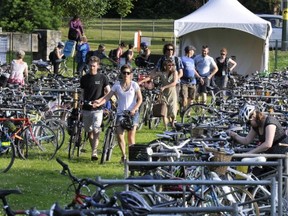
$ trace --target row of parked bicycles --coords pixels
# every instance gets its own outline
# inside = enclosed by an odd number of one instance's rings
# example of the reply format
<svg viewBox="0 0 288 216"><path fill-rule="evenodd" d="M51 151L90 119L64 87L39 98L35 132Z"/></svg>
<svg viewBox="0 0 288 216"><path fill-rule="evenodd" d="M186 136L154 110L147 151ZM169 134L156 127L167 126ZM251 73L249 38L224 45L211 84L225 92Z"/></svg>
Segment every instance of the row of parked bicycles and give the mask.
<svg viewBox="0 0 288 216"><path fill-rule="evenodd" d="M28 215L94 215L98 214L120 215L178 214L185 215L286 215L287 211L285 179L281 167L281 160L274 162L268 162L262 157L258 157L253 161L246 159L241 163L239 158L250 148L232 144L225 131L231 128L242 133L248 132L247 126L240 125L238 118L238 109L246 103L255 104L263 111L276 116L281 120L283 127L287 128L287 71L279 73L274 73L267 77L262 77L258 74L248 77L238 77L231 81L231 89L217 91L213 88L209 91L211 100L207 105L199 104L192 104L181 116L181 122L177 123L175 130L164 133L147 145L136 145L129 147L129 160L125 162L126 178L121 180L89 179L79 179L71 174L68 165L58 158L57 160L72 181L72 186L75 190L73 201L64 208L54 203L50 210L42 211L34 209L24 211ZM8 171L14 162L9 159L21 158L26 159L37 157L49 160L53 159L64 142L65 136L69 136L68 158L79 157L85 141L85 134L81 130L81 118L79 107L79 78L73 78L48 76L35 79L22 89L17 86L11 86L2 89L0 94L1 106L1 132L0 165L2 173ZM158 94L154 87L160 84L156 81L143 86L143 95L147 98L140 109L142 127L146 124L151 128L156 127L160 120L152 115L150 110ZM104 112L105 137L103 146L101 162L109 161L115 144L114 132L115 124L114 119L115 112L115 104ZM266 176L256 176L246 167L274 165L276 171ZM102 71L108 74L111 84L120 77L116 69L106 69ZM14 190L4 190L0 192L0 197L5 206L10 206L5 197L12 193L20 193ZM147 70L139 70L134 73L136 80L146 75ZM8 215L14 215L18 212L6 207ZM87 186L92 193L87 193ZM141 123L137 129L141 130Z"/></svg>

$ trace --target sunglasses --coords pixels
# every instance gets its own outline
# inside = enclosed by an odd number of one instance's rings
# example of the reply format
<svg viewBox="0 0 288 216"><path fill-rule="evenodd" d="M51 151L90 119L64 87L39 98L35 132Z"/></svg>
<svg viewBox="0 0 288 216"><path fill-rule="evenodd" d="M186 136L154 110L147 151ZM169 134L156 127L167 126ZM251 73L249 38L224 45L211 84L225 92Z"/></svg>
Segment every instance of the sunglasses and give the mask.
<svg viewBox="0 0 288 216"><path fill-rule="evenodd" d="M130 75L132 73L130 72L123 71L122 74L125 75Z"/></svg>
<svg viewBox="0 0 288 216"><path fill-rule="evenodd" d="M170 51L174 51L174 49L172 48L168 48L165 50Z"/></svg>
<svg viewBox="0 0 288 216"><path fill-rule="evenodd" d="M227 55L225 53L221 53L221 55Z"/></svg>

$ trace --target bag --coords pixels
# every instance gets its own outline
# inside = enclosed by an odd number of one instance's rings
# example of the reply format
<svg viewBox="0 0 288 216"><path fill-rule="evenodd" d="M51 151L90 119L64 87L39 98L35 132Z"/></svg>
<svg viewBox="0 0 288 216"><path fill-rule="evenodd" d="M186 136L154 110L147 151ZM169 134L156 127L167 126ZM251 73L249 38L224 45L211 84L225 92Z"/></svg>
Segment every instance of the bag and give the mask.
<svg viewBox="0 0 288 216"><path fill-rule="evenodd" d="M109 55L109 59L110 58L115 61L117 61L117 53L118 49L119 48L110 50L108 57Z"/></svg>
<svg viewBox="0 0 288 216"><path fill-rule="evenodd" d="M78 37L78 33L76 29L70 28L68 32L68 39L71 40L76 41Z"/></svg>
<svg viewBox="0 0 288 216"><path fill-rule="evenodd" d="M152 111L154 117L163 117L167 115L167 106L165 102L161 99L157 102L155 103L157 104L153 104Z"/></svg>
<svg viewBox="0 0 288 216"><path fill-rule="evenodd" d="M49 54L49 60L51 63L55 63L56 61L56 54L54 49L53 52L52 50Z"/></svg>

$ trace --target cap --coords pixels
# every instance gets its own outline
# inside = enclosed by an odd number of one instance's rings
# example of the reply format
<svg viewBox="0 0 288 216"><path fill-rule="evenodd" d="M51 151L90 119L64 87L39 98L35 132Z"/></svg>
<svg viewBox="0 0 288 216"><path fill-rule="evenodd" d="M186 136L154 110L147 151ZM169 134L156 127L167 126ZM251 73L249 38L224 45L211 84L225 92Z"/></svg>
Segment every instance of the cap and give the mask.
<svg viewBox="0 0 288 216"><path fill-rule="evenodd" d="M58 42L58 45L56 46L60 47L64 47L66 45L62 42Z"/></svg>
<svg viewBox="0 0 288 216"><path fill-rule="evenodd" d="M191 50L197 51L196 50L196 48L194 46L190 45L188 46L186 46L184 50L185 50L186 53L190 51Z"/></svg>

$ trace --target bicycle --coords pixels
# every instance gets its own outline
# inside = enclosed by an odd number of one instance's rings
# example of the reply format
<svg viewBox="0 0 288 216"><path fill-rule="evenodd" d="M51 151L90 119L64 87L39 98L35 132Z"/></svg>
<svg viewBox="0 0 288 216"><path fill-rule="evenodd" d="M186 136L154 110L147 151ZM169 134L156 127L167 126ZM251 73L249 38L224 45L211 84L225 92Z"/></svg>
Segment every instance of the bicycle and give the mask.
<svg viewBox="0 0 288 216"><path fill-rule="evenodd" d="M11 132L8 124L7 126L1 125L0 134L1 139L0 152L0 173L4 173L8 171L13 165L16 155L15 150L16 152L16 147L14 141L14 140L9 133L10 132L11 134Z"/></svg>
<svg viewBox="0 0 288 216"><path fill-rule="evenodd" d="M76 157L79 157L82 151L83 153L84 149L85 143L86 142L88 138L87 133L83 133L84 125L82 121L82 117L81 110L79 104L79 94L77 88L76 90L73 94L73 108L70 115L67 120L68 124L67 125L68 134L70 135L69 141L68 152L68 159L72 159Z"/></svg>
<svg viewBox="0 0 288 216"><path fill-rule="evenodd" d="M33 124L27 116L27 113L21 109L17 109L11 108L10 110L14 111L22 111L23 117L1 117L0 122L4 122L7 121L11 122L16 125L16 129L13 132L13 140L15 137L15 145L17 148L18 157L19 156L24 159L27 159L28 157L32 158L37 156L46 159L51 160L55 155L58 149L58 139L53 130L47 126L42 124ZM0 110L9 110L8 108L0 108Z"/></svg>
<svg viewBox="0 0 288 216"><path fill-rule="evenodd" d="M116 133L116 126L117 128L116 121L116 110L110 110L108 115L108 119L106 121L106 125L108 125L108 126L105 132L103 145L101 157L100 162L100 164L104 164L105 162L110 161L112 154L112 152L114 148L118 143L117 144L117 139L115 139Z"/></svg>

